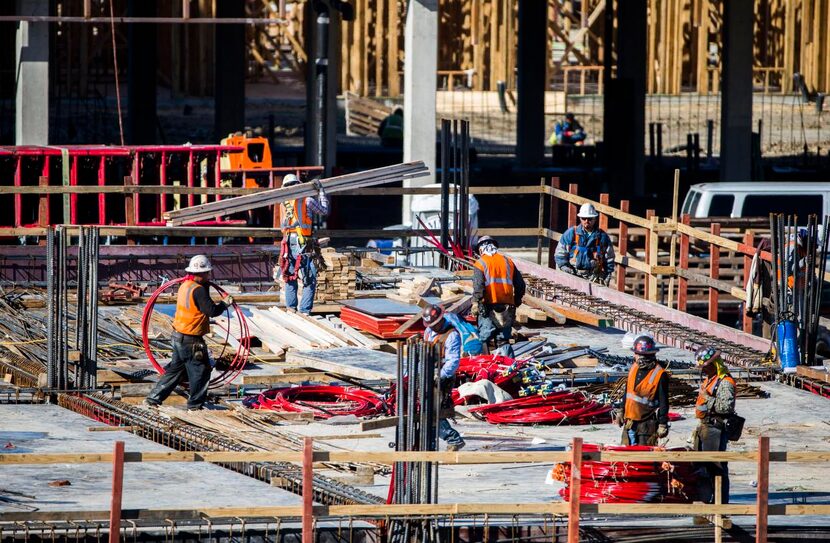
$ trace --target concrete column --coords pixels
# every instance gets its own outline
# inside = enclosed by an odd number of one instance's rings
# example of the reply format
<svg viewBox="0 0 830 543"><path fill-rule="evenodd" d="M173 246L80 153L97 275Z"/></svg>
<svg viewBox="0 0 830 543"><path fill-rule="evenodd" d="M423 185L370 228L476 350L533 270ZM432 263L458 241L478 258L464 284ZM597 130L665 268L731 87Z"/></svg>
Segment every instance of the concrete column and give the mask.
<svg viewBox="0 0 830 543"><path fill-rule="evenodd" d="M721 134L720 181L751 181L752 102L753 25L754 17L753 0L731 0L724 2L723 31Z"/></svg>
<svg viewBox="0 0 830 543"><path fill-rule="evenodd" d="M421 186L434 182L436 162L436 98L437 76L438 22L438 0L409 0L408 5L405 32L404 88L404 162L420 160L430 169L431 175L404 182L404 186ZM405 224L411 221L411 196L403 196L402 220Z"/></svg>
<svg viewBox="0 0 830 543"><path fill-rule="evenodd" d="M214 139L216 143L231 133L244 130L245 124L245 78L246 56L245 26L240 24L217 24L214 31L215 41L214 99L215 105L214 113L215 123ZM216 0L216 18L245 18L244 2L237 0Z"/></svg>
<svg viewBox="0 0 830 543"><path fill-rule="evenodd" d="M156 80L157 68L157 26L153 24L131 24L127 26L128 48L127 113L125 138L126 144L139 145L156 143L157 113ZM127 13L131 16L142 16L151 17L156 15L155 3L140 0L129 0Z"/></svg>
<svg viewBox="0 0 830 543"><path fill-rule="evenodd" d="M18 23L16 38L16 98L15 121L15 144L20 145L49 145L49 22L28 22L22 21ZM22 15L49 15L49 3L41 0L17 0L17 14Z"/></svg>
<svg viewBox="0 0 830 543"><path fill-rule="evenodd" d="M518 95L517 128L517 156L520 166L529 167L539 165L544 160L545 124L544 111L546 83L545 79L546 67L545 49L547 14L547 2L536 0L519 0L518 9L518 47L517 62L518 74L517 87Z"/></svg>
<svg viewBox="0 0 830 543"><path fill-rule="evenodd" d="M618 194L623 190L629 191L633 189L636 195L643 195L645 191L644 163L646 64L647 0L621 0L616 3L617 25L617 73L615 78L611 78L605 90L604 110L604 151L611 192ZM606 10L614 3L609 1ZM611 65L606 61L606 70Z"/></svg>

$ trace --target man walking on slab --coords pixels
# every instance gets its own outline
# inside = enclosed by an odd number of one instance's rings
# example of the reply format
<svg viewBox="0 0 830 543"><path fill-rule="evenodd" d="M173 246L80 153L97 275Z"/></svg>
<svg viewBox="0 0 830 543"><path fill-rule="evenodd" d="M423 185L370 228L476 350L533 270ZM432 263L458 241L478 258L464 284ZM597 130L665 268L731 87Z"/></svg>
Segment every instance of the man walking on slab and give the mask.
<svg viewBox="0 0 830 543"><path fill-rule="evenodd" d="M658 438L665 438L668 434L668 413L669 409L668 394L668 376L656 359L657 348L653 338L644 335L636 338L632 348L635 359L628 374L624 407L624 418L621 422L623 429L621 441L622 445L656 445Z"/></svg>
<svg viewBox="0 0 830 543"><path fill-rule="evenodd" d="M206 401L211 368L207 347L203 338L209 331L209 319L223 313L235 301L229 294L220 302L214 304L208 293L207 285L212 266L206 255L195 255L185 270L189 274L178 289L176 310L173 322L172 345L172 360L165 368L165 372L143 402L145 406L156 407L162 404L186 375L189 384L188 411L200 410Z"/></svg>
<svg viewBox="0 0 830 543"><path fill-rule="evenodd" d="M312 215L326 217L329 212L329 204L327 196L319 180L314 180L313 183L318 192L318 198L306 197L283 202L281 210L283 238L281 245L279 270L285 284L285 303L287 308L298 310L298 279L302 280L303 288L302 298L299 302L299 311L308 315L312 309L317 283L318 268L325 268L325 263L320 255L319 246L313 236L313 226ZM283 178L282 188L298 185L300 181L295 174L288 174Z"/></svg>

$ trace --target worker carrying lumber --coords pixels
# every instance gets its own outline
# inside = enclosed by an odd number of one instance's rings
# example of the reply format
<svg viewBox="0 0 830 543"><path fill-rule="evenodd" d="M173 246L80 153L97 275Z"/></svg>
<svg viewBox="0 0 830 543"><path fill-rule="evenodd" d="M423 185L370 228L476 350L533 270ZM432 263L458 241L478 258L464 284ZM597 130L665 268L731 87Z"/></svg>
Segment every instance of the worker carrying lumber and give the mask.
<svg viewBox="0 0 830 543"><path fill-rule="evenodd" d="M288 309L298 309L298 279L302 281L303 287L302 298L299 302L299 312L307 314L312 310L317 283L317 269L325 269L325 264L320 253L319 245L313 235L313 226L312 215L326 217L329 212L328 198L318 178L312 181L318 192L318 198L308 197L282 202L281 210L283 238L281 243L279 272L285 283L285 304ZM293 174L288 174L283 179L282 188L300 184L299 178Z"/></svg>
<svg viewBox="0 0 830 543"><path fill-rule="evenodd" d="M164 368L165 372L143 402L147 407L157 407L162 404L180 382L186 377L189 384L188 411L201 410L206 401L208 386L212 369L209 354L203 336L209 332L209 319L221 314L234 303L233 297L227 294L222 301L214 304L208 292L208 283L212 266L206 255L194 255L185 271L188 275L179 287L171 337L172 349L172 359Z"/></svg>
<svg viewBox="0 0 830 543"><path fill-rule="evenodd" d="M513 350L509 342L512 336L512 325L515 319L516 308L521 305L526 288L522 275L512 260L498 251L499 247L498 242L490 236L482 236L475 245L480 258L474 263L473 288L471 314L477 318L479 338L485 346L493 339L503 355L513 357Z"/></svg>
<svg viewBox="0 0 830 543"><path fill-rule="evenodd" d="M561 237L554 256L557 268L566 272L607 286L610 282L615 266L615 255L613 246L607 233L598 227L597 222L599 216L594 206L588 202L581 206L577 215L581 224L569 228Z"/></svg>
<svg viewBox="0 0 830 543"><path fill-rule="evenodd" d="M382 146L387 147L402 147L404 134L403 130L404 122L404 113L402 107L396 107L393 112L382 120L378 128L378 135L380 136Z"/></svg>
<svg viewBox="0 0 830 543"><path fill-rule="evenodd" d="M422 318L425 327L424 338L428 343L440 345L442 361L439 373L439 388L441 395L441 404L439 408L442 412L439 422L438 434L440 439L446 442L448 451L457 451L465 446L465 442L457 430L452 427L443 412L453 408L451 396L455 383L455 376L462 356L467 356L481 353L481 344L471 326L454 315L446 312L438 305L431 305L423 309Z"/></svg>
<svg viewBox="0 0 830 543"><path fill-rule="evenodd" d="M693 433L693 446L696 451L726 451L728 439L738 440L743 426L743 419L736 416L735 410L736 396L736 383L723 362L720 350L710 346L703 346L696 353L696 362L701 371L701 384L695 407L695 416L700 421ZM729 489L728 466L726 462L702 463L699 469L700 475L699 498L706 503L714 503L714 484L716 476L721 476L722 503L729 503Z"/></svg>
<svg viewBox="0 0 830 543"><path fill-rule="evenodd" d="M657 347L653 338L643 334L635 339L632 348L634 359L627 378L623 417L616 416L617 421L623 428L621 440L622 445L656 445L658 438L666 438L669 432L668 417L669 406L668 393L668 375L656 359Z"/></svg>

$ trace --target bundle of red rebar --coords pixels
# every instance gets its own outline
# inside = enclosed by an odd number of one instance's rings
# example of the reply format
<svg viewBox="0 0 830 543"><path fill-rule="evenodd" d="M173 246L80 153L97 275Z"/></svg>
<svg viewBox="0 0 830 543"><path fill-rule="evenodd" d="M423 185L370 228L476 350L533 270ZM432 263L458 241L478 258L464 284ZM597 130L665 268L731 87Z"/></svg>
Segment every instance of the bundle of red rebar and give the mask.
<svg viewBox="0 0 830 543"><path fill-rule="evenodd" d="M697 498L697 488L695 481L694 467L691 463L649 462L612 462L584 461L581 468L580 499L582 503L644 503L653 502L676 503L690 503ZM558 492L567 501L570 495L571 463L561 463L555 465L551 473L552 478L566 483L565 487ZM592 444L584 444L582 452L611 451L626 451L685 450L683 449L665 449L647 446L608 446L602 447Z"/></svg>
<svg viewBox="0 0 830 543"><path fill-rule="evenodd" d="M490 404L470 408L470 412L493 424L542 424L573 425L611 422L610 414L611 408L588 399L581 393L562 392L552 394L523 397L496 404Z"/></svg>
<svg viewBox="0 0 830 543"><path fill-rule="evenodd" d="M256 396L250 396L242 402L248 408L290 412L311 412L316 418L327 419L334 416L351 415L358 417L376 416L389 413L389 407L380 395L369 390L353 387L312 385L272 389Z"/></svg>

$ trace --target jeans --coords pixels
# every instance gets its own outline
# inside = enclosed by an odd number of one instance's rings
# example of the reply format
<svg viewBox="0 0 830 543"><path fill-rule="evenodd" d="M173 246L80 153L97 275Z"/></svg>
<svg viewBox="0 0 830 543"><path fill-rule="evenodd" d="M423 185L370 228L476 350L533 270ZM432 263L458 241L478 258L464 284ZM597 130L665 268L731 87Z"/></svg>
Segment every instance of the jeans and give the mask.
<svg viewBox="0 0 830 543"><path fill-rule="evenodd" d="M444 441L449 445L458 445L465 442L458 432L451 426L447 419L440 419L439 426L439 438Z"/></svg>
<svg viewBox="0 0 830 543"><path fill-rule="evenodd" d="M490 310L484 310L478 317L478 326L479 338L484 345L494 338L498 342L508 343L512 335L512 325L500 328L494 323Z"/></svg>
<svg viewBox="0 0 830 543"><path fill-rule="evenodd" d="M189 396L187 404L188 409L200 409L206 401L211 369L206 345L201 336L189 336L174 332L172 336L172 359L165 367L165 372L147 396L147 401L152 404L159 405L169 396L180 382L186 377L189 384Z"/></svg>
<svg viewBox="0 0 830 543"><path fill-rule="evenodd" d="M714 503L714 484L716 476L721 475L721 487L722 503L729 503L729 489L728 462L713 462L711 463L703 463L698 465L698 472L700 476L699 489L699 499L705 503ZM721 424L710 422L701 422L697 431L696 450L703 451L726 451L728 439Z"/></svg>
<svg viewBox="0 0 830 543"><path fill-rule="evenodd" d="M285 295L286 307L292 309L298 309L298 280L302 278L303 284L303 289L302 298L299 303L299 311L306 314L310 313L313 306L314 299L317 283L317 269L310 255L303 255L301 261L299 274L297 279L285 282ZM289 265L289 273L293 273L294 262Z"/></svg>

